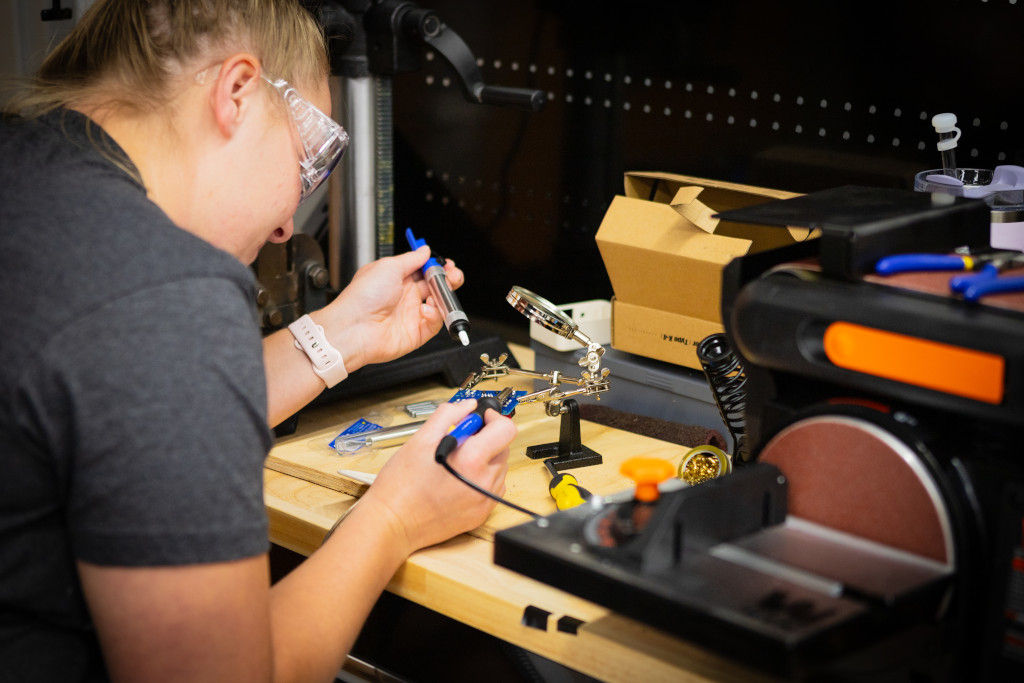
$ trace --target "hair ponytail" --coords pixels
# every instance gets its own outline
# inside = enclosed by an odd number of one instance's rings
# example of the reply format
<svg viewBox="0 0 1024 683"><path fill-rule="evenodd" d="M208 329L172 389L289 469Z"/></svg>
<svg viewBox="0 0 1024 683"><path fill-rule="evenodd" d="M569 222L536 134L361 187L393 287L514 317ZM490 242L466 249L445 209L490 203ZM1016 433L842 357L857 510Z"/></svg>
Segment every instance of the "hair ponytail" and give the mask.
<svg viewBox="0 0 1024 683"><path fill-rule="evenodd" d="M201 59L217 60L239 50L252 51L262 62L266 71L297 84L311 84L326 76L328 69L325 47L321 31L310 13L296 0L98 0L45 60L34 78L23 82L3 107L5 112L26 117L38 116L61 107L75 107L84 103L145 111L155 111L170 101L174 79L184 76L183 69Z"/></svg>

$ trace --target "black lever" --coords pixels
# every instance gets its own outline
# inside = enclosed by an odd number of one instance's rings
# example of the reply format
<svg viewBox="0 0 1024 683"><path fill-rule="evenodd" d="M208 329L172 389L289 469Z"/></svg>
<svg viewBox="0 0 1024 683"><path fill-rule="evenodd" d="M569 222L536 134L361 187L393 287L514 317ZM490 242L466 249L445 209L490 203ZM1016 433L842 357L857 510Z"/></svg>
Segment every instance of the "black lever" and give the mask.
<svg viewBox="0 0 1024 683"><path fill-rule="evenodd" d="M483 85L478 94L478 101L484 104L514 106L535 111L540 111L546 101L544 91L503 86Z"/></svg>
<svg viewBox="0 0 1024 683"><path fill-rule="evenodd" d="M484 104L513 106L539 112L546 100L545 93L539 90L490 85L485 85L474 56L462 38L444 24L439 22L439 30L432 35L422 35L423 39L449 62L460 76L467 99Z"/></svg>
<svg viewBox="0 0 1024 683"><path fill-rule="evenodd" d="M48 21L54 21L67 20L72 18L72 8L62 8L60 0L52 0L52 5L50 9L45 9L41 10L41 20L45 22Z"/></svg>
<svg viewBox="0 0 1024 683"><path fill-rule="evenodd" d="M476 60L465 41L455 32L437 19L435 32L422 34L423 41L436 50L443 57L448 60L459 75L468 100L485 104L495 104L513 106L533 112L540 112L545 100L544 91L525 88L512 88L501 85L485 85L480 70L476 65ZM402 28L409 28L403 23Z"/></svg>
<svg viewBox="0 0 1024 683"><path fill-rule="evenodd" d="M545 92L538 90L501 86L485 85L473 54L462 38L446 25L433 10L418 7L415 3L404 0L382 0L367 9L366 27L373 37L369 42L371 57L371 71L381 73L396 73L418 67L418 54L415 59L402 44L406 43L399 36L425 42L450 63L460 77L466 98L472 102L495 105L514 106L538 112L546 101Z"/></svg>

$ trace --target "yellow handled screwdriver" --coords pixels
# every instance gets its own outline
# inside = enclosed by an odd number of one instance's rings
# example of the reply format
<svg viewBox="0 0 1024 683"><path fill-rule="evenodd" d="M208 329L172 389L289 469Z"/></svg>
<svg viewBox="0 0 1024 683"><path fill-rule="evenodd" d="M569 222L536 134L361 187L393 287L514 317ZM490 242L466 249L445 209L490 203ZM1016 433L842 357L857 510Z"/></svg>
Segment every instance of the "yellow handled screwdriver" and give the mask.
<svg viewBox="0 0 1024 683"><path fill-rule="evenodd" d="M553 476L549 484L549 491L559 510L565 510L582 504L590 499L592 495L588 490L582 487L572 474L558 473Z"/></svg>

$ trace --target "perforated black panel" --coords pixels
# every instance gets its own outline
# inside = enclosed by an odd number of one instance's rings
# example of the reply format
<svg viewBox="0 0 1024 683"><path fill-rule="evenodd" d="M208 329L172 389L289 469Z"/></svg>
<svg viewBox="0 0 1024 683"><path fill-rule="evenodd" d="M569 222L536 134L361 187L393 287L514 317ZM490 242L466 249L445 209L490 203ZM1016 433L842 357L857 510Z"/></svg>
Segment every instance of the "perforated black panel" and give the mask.
<svg viewBox="0 0 1024 683"><path fill-rule="evenodd" d="M451 256L466 270L470 283L459 295L472 314L518 319L502 301L511 284L522 284L559 303L611 295L593 238L610 198L620 191L625 170L661 170L798 191L811 191L848 183L910 188L914 172L939 165L931 116L942 111L956 112L963 134L958 152L961 167L1024 163L1021 75L1024 71L1024 0L857 3L807 2L636 2L426 0L470 45L488 83L538 87L548 93L547 107L536 115L466 103L453 71L437 56L395 81L397 228L413 224L437 250Z"/></svg>

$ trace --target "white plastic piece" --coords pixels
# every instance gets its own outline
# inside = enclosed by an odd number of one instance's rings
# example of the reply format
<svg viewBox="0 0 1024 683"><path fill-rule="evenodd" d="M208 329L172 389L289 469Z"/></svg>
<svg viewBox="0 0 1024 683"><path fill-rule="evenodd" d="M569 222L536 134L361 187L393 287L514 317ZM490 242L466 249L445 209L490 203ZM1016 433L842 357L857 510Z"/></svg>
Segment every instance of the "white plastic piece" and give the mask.
<svg viewBox="0 0 1024 683"><path fill-rule="evenodd" d="M956 129L957 118L955 114L951 113L941 113L933 116L932 120L932 124L937 133L948 132Z"/></svg>
<svg viewBox="0 0 1024 683"><path fill-rule="evenodd" d="M304 352L312 363L314 372L325 382L327 388L331 388L346 378L348 374L341 353L327 340L323 327L315 323L309 315L304 315L287 327L295 338L295 346Z"/></svg>
<svg viewBox="0 0 1024 683"><path fill-rule="evenodd" d="M1024 222L1018 222L998 223L994 222L991 224L990 243L993 248L1024 251Z"/></svg>
<svg viewBox="0 0 1024 683"><path fill-rule="evenodd" d="M611 341L611 302L607 300L591 300L565 304L557 306L578 325L579 329L595 342L602 345L608 345ZM580 343L561 337L530 320L530 337L535 340L557 351L568 351L580 349Z"/></svg>
<svg viewBox="0 0 1024 683"><path fill-rule="evenodd" d="M937 134L955 132L955 136L951 138L938 140L936 147L938 151L946 151L956 147L961 135L960 129L956 127L957 119L956 115L952 113L943 113L934 115L932 119L932 124Z"/></svg>

